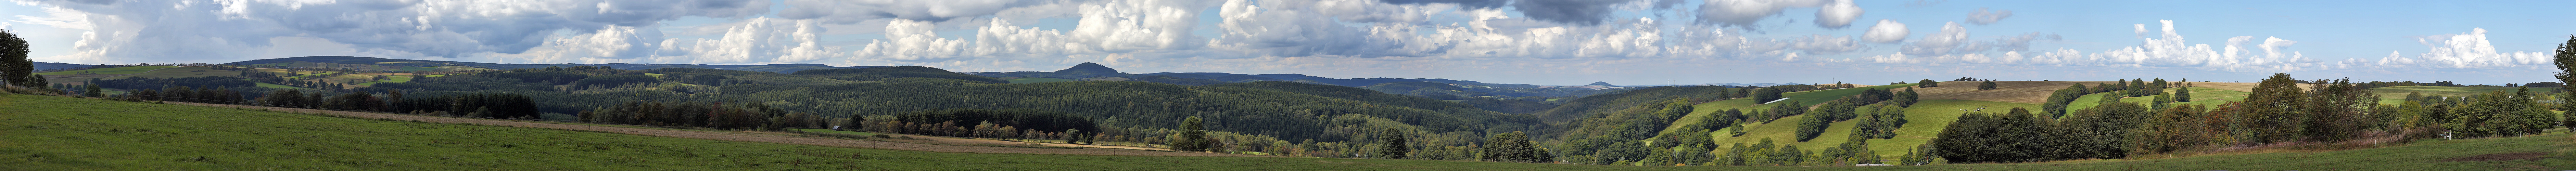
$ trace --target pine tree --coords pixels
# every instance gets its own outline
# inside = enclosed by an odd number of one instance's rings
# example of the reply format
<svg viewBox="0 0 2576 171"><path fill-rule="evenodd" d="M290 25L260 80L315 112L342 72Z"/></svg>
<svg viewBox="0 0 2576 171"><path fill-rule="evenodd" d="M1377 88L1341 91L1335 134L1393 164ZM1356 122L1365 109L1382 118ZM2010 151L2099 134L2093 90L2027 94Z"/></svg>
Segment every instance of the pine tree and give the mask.
<svg viewBox="0 0 2576 171"><path fill-rule="evenodd" d="M2183 87L2174 89L2172 100L2176 102L2191 102L2191 97L2189 87Z"/></svg>
<svg viewBox="0 0 2576 171"><path fill-rule="evenodd" d="M87 84L82 96L91 97L104 97L102 89L99 85L93 84Z"/></svg>
<svg viewBox="0 0 2576 171"><path fill-rule="evenodd" d="M1408 159L1407 155L1411 150L1404 134L1398 129L1389 128L1381 132L1379 139L1379 145L1377 149L1377 156L1382 159Z"/></svg>
<svg viewBox="0 0 2576 171"><path fill-rule="evenodd" d="M2555 73L2554 76L2563 83L2576 84L2576 35L2571 35L2565 43L2560 44L2556 49L2552 59L2555 65L2560 71ZM2562 113L2561 125L2571 128L2567 130L2571 132L2576 132L2576 112ZM2559 96L2563 102L2576 102L2576 94ZM2576 92L2576 86L2560 86L2562 91L2571 92ZM2559 105L2562 110L2576 111L2576 105Z"/></svg>
<svg viewBox="0 0 2576 171"><path fill-rule="evenodd" d="M1196 152L1209 151L1208 142L1199 142L1208 138L1203 125L1203 120L1195 116L1184 119L1179 130L1181 132L1174 138L1172 138L1170 146L1173 151L1191 151Z"/></svg>

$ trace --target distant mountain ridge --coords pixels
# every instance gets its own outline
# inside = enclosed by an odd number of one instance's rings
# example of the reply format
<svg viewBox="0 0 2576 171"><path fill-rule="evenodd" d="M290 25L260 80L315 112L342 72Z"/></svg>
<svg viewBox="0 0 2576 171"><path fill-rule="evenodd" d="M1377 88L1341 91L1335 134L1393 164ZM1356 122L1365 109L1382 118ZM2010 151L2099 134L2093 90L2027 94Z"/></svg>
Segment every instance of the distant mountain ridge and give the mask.
<svg viewBox="0 0 2576 171"><path fill-rule="evenodd" d="M882 66L865 66L837 67L821 64L769 64L747 65L707 64L631 64L627 63L583 64L564 63L560 64L508 64L406 59L394 59L367 57L339 56L309 56L301 57L263 59L226 63L228 65L247 65L302 62L372 65L415 67L461 66L491 69L520 69L554 67L591 66L596 66L635 70L666 68L694 68L751 71L790 73L797 71L819 69L846 69L884 67Z"/></svg>
<svg viewBox="0 0 2576 171"><path fill-rule="evenodd" d="M1756 87L1763 87L1783 85L1804 85L1806 84L1790 82L1792 83L1711 83L1689 84L1673 84L1651 85L1630 85L1633 86L1693 86L1702 85L1725 86L1743 87L1747 86Z"/></svg>
<svg viewBox="0 0 2576 171"><path fill-rule="evenodd" d="M95 65L79 64L64 63L42 62L33 62L34 70L46 70L63 69L84 68L91 67Z"/></svg>

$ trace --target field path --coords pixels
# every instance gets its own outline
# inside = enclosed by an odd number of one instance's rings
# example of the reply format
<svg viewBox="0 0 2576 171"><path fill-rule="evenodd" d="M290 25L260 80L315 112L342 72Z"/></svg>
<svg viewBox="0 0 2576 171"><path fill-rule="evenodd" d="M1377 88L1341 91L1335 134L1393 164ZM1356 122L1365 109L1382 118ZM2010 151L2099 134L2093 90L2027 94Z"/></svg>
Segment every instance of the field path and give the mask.
<svg viewBox="0 0 2576 171"><path fill-rule="evenodd" d="M323 112L334 115L354 117L399 120L410 120L423 122L537 128L600 132L665 137L733 141L862 148L962 153L1001 153L1146 156L1194 156L1217 157L1271 157L1266 156L1208 153L1152 151L1126 149L1086 148L1082 149L969 146L937 145L863 140L799 137L748 133L680 130L585 125L445 117L381 113L322 110L235 105L169 102L174 104L249 109L267 109L273 111L306 112Z"/></svg>

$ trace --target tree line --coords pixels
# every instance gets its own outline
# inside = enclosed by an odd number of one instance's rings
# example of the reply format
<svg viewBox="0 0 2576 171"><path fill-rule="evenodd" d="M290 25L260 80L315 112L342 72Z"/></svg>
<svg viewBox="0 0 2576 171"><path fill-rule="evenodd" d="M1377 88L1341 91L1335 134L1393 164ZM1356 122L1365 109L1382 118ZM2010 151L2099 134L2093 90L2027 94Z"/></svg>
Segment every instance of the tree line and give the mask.
<svg viewBox="0 0 2576 171"><path fill-rule="evenodd" d="M2420 139L2498 137L2528 135L2564 124L2527 88L2512 93L2496 92L2464 98L2423 98L2411 94L2403 104L2378 104L2381 98L2348 79L2305 81L2319 83L2302 90L2291 76L2283 72L2263 80L2244 100L2212 106L2196 105L2163 106L2165 97L2150 105L2117 101L2121 95L2153 94L2133 92L2156 91L2152 84L2129 80L2130 90L2087 89L2081 85L2070 86L2052 97L2042 110L2062 110L2062 104L2074 101L2065 97L2082 95L2075 91L2111 93L2097 107L2065 112L2031 112L2020 107L2003 114L1972 113L1962 116L1930 143L1932 154L1951 162L2021 162L2080 159L2113 159L2141 155L2195 151L2219 148L2288 143L2341 143L2359 141L2366 143L2397 143ZM2173 90L2172 96L2181 96L2189 90ZM2395 142L2378 142L2374 139L2395 139Z"/></svg>

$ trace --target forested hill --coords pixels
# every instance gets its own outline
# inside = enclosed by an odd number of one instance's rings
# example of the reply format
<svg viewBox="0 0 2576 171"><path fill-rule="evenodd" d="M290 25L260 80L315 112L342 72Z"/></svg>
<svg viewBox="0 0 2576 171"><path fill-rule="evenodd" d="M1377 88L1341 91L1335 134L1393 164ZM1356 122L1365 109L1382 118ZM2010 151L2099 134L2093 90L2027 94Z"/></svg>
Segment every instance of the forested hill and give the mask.
<svg viewBox="0 0 2576 171"><path fill-rule="evenodd" d="M816 69L841 69L882 67L876 66L836 67L820 64L776 64L742 65L694 64L637 64L619 63L597 64L507 64L405 59L392 59L368 57L336 56L309 56L302 57L263 59L226 63L230 65L252 65L305 62L312 63L326 63L364 65L375 65L405 67L430 67L459 66L490 69L530 69L550 67L563 67L586 66L606 67L622 69L696 68L772 72L783 73Z"/></svg>
<svg viewBox="0 0 2576 171"><path fill-rule="evenodd" d="M807 70L792 74L688 68L629 70L584 67L506 70L419 78L403 83L379 83L372 87L341 90L333 93L365 92L369 93L404 92L406 100L488 93L521 94L537 102L536 110L568 116L589 112L599 116L650 110L651 106L708 106L712 109L736 108L767 109L812 115L836 125L852 117L875 121L891 121L897 113L954 109L1005 109L1022 108L1064 113L1098 122L1102 130L1082 130L1088 133L1105 133L1122 139L1113 141L1155 141L1188 117L1205 117L1209 130L1242 134L1247 142L1340 142L1368 139L1375 131L1393 128L1453 139L1432 145L1466 145L1490 132L1521 131L1533 122L1529 115L1497 113L1451 102L1374 92L1355 88L1280 82L1261 82L1198 86L1126 81L1088 81L1012 84L993 78L961 74L930 67L906 66L874 68ZM637 123L697 126L689 123L715 122L682 118L672 121L653 121L649 118ZM975 126L971 123L953 123L962 126Z"/></svg>

